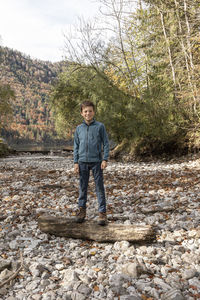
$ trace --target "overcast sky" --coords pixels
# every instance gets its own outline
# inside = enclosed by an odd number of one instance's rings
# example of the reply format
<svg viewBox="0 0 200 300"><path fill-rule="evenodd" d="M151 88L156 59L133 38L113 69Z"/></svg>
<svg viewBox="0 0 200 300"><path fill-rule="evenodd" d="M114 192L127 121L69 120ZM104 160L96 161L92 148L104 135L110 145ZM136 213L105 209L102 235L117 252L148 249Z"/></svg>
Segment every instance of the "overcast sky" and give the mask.
<svg viewBox="0 0 200 300"><path fill-rule="evenodd" d="M0 29L1 45L20 51L34 58L52 61L52 62L59 61L63 58L64 38L63 33L69 30L70 25L77 23L78 17L81 17L93 19L98 13L98 2L95 0L0 0Z"/></svg>

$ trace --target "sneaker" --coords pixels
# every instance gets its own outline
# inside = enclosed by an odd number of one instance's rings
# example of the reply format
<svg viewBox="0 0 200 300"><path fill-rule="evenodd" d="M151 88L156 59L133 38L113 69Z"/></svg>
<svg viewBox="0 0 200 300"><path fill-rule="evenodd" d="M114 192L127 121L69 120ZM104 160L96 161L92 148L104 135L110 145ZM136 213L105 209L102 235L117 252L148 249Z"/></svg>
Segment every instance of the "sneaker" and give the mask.
<svg viewBox="0 0 200 300"><path fill-rule="evenodd" d="M82 207L80 207L78 212L76 216L76 221L77 223L81 223L85 221L84 220L86 216L86 209Z"/></svg>
<svg viewBox="0 0 200 300"><path fill-rule="evenodd" d="M106 212L100 212L99 215L98 224L104 226L102 225L106 225L107 219Z"/></svg>

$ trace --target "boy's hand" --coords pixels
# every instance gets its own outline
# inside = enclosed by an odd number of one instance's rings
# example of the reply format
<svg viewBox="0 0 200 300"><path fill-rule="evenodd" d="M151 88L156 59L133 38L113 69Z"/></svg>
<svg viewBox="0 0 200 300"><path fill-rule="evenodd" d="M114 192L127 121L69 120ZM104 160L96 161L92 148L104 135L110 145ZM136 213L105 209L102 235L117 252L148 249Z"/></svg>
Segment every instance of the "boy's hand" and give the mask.
<svg viewBox="0 0 200 300"><path fill-rule="evenodd" d="M75 164L74 165L74 172L75 174L79 174L79 164L77 163Z"/></svg>
<svg viewBox="0 0 200 300"><path fill-rule="evenodd" d="M101 169L105 169L107 166L107 161L103 160L101 164Z"/></svg>

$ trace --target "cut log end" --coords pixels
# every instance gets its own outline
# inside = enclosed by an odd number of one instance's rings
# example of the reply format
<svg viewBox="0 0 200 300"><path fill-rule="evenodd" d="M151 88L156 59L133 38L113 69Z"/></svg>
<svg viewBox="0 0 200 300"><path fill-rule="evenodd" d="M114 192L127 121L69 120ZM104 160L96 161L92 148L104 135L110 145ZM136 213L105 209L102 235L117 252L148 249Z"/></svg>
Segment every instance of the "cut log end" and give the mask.
<svg viewBox="0 0 200 300"><path fill-rule="evenodd" d="M47 215L43 215L38 218L38 226L41 231L47 233L68 238L72 238L86 240L91 240L101 242L112 242L121 241L125 240L130 242L151 241L155 239L156 235L155 230L153 226L147 225L132 225L118 224L109 222L104 226L100 226L97 222L90 220L84 222L80 224L75 222L75 218L67 218L55 217Z"/></svg>

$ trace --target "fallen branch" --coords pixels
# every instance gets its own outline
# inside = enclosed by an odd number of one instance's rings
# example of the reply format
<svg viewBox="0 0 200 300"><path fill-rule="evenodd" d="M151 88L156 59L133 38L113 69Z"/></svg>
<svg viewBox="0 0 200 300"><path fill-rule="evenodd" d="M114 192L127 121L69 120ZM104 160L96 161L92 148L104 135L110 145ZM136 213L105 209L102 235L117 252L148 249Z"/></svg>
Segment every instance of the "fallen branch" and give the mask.
<svg viewBox="0 0 200 300"><path fill-rule="evenodd" d="M140 212L143 214L150 214L161 213L165 213L174 212L175 210L175 208L174 207L170 207L168 208L160 208L144 209L140 209Z"/></svg>
<svg viewBox="0 0 200 300"><path fill-rule="evenodd" d="M59 189L57 188L61 189L65 187L62 186L57 184L53 184L49 185L51 184L45 184L47 185L40 186L40 188L45 189Z"/></svg>
<svg viewBox="0 0 200 300"><path fill-rule="evenodd" d="M89 220L84 222L85 223L77 224L73 218L68 219L59 217L54 217L46 215L41 215L38 219L38 225L41 231L57 236L61 236L69 238L74 238L86 240L92 240L100 242L111 242L120 241L124 240L132 242L151 240L155 238L155 231L151 225L129 225L112 223L108 222L107 226L101 226L97 224L97 222Z"/></svg>
<svg viewBox="0 0 200 300"><path fill-rule="evenodd" d="M20 252L20 261L21 263L19 268L10 276L5 280L2 282L0 282L0 288L1 288L5 285L9 283L9 282L15 278L16 278L19 273L23 268L24 266L22 252Z"/></svg>
<svg viewBox="0 0 200 300"><path fill-rule="evenodd" d="M120 153L121 152L125 149L128 143L128 140L125 138L122 142L115 147L111 152L110 150L110 158L115 159Z"/></svg>

